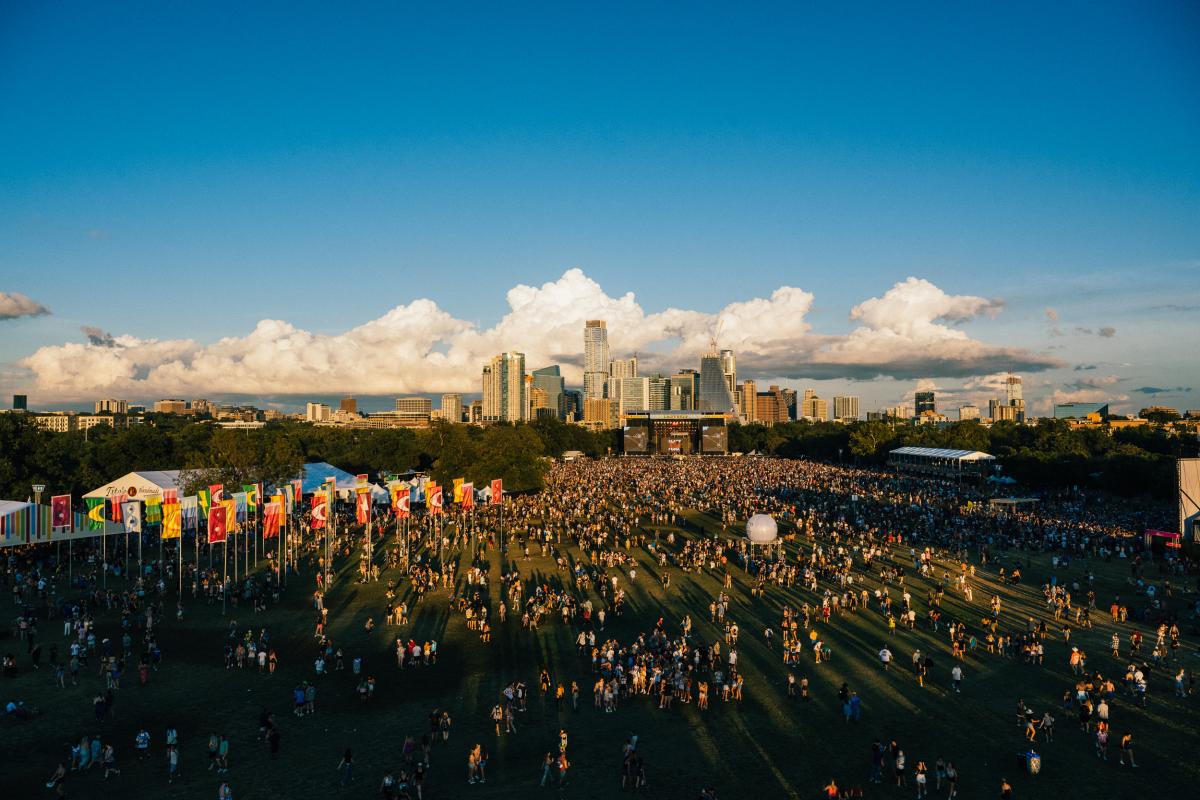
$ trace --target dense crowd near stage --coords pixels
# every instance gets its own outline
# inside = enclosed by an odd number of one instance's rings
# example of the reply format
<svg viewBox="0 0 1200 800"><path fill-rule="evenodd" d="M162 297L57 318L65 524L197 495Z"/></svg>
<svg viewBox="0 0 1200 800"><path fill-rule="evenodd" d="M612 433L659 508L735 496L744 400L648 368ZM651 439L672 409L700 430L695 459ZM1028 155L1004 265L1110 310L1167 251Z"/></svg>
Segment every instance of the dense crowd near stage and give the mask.
<svg viewBox="0 0 1200 800"><path fill-rule="evenodd" d="M762 457L669 459L614 458L554 464L541 491L508 496L497 506L395 519L390 509L376 509L370 544L348 508L324 531L298 517L297 550L281 565L276 542L264 542L262 564L233 579L212 554L183 540L182 576L174 558L150 559L130 573L131 553L76 542L71 582L54 544L6 549L3 577L17 615L3 661L10 690L35 671L60 687L87 685L97 724L113 718L124 688L153 687L164 657L158 632L202 614L225 614L227 637L207 645L224 668L288 676L283 695L297 720L320 714L331 685L350 685L357 703L373 704L380 683L405 681L409 670L438 670L441 641L415 635L413 623L431 603L443 603L474 647L489 649L500 632L530 640L559 631L571 645L574 668L551 663L505 686L488 705L487 738L459 742L460 709L439 708L397 748L396 764L367 773L356 767L354 740L335 744L339 783L364 782L384 799L466 796L460 785L526 781L567 789L578 779L574 740L590 735L587 726L563 727L536 764L499 763L488 754L501 736L529 736L523 714L633 714L635 709L719 715L769 691L800 707L812 701L815 676L852 656L899 675L918 692L940 687L950 698L970 691L972 677L1002 659L1051 673L1061 684L1062 702L1035 708L1015 695L1018 741L1028 772L1040 769L1038 749L1054 739L1056 720L1092 739L1098 766L1135 769L1143 753L1128 724L1151 703L1194 703L1198 565L1181 552L1150 553L1141 533L1166 525L1172 511L1158 503L1080 491L1041 494L1018 509L992 507L990 488L851 466ZM252 770L257 759L285 759L274 710L264 710L253 727L257 742L216 730L202 742L180 742L177 730L140 730L130 742L77 730L48 773L47 792L61 795L93 780L121 780L121 764L129 757L162 759L164 781L207 770L218 799L233 798L240 770ZM879 732L865 751L834 765L804 796L861 797L884 782L924 795L957 796L963 742L946 742L944 752L906 752L902 732ZM253 617L299 593L311 598L311 650L284 650ZM654 787L655 767L636 733L614 744L613 784L634 794ZM338 614L354 614L353 625L388 637L387 669L373 653L356 653L332 634ZM865 688L842 682L836 703L848 725L862 721ZM381 584L379 607L327 602L355 584ZM758 545L746 537L746 520L761 513L777 522L778 540ZM630 609L632 598L646 593L669 598L677 616ZM1011 771L969 776L973 786L1012 795ZM841 632L866 622L879 634L851 654ZM6 711L14 724L48 712L13 696ZM745 667L747 642L777 658L777 668ZM1121 592L1097 591L1095 570L1122 570ZM710 800L726 790L698 774L690 794ZM433 749L457 753L431 765ZM447 765L463 754L465 776Z"/></svg>

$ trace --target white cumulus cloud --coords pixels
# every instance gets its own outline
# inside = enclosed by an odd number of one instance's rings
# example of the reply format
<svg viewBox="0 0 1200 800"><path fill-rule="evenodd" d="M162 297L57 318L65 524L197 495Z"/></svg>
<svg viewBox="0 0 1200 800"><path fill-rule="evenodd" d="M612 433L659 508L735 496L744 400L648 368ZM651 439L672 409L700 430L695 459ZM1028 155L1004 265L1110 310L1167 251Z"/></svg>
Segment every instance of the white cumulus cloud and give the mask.
<svg viewBox="0 0 1200 800"><path fill-rule="evenodd" d="M456 318L428 299L415 299L355 328L333 335L310 332L280 320L263 320L247 334L204 344L191 340L142 339L85 328L86 342L44 346L21 361L40 396L62 401L90 398L100 393L135 398L166 396L354 394L383 395L416 392L477 391L481 364L504 349L525 352L527 369L560 362L569 383L581 383L582 331L586 319L606 319L614 358L637 353L647 370L692 366L713 338L738 354L739 373L751 377L964 377L1012 368L1030 371L1056 366L1057 362L1025 351L984 345L951 325L1000 310L1000 301L947 294L927 281L911 278L854 308L849 316L862 324L845 337L814 333L806 318L814 303L812 293L784 285L768 296L731 303L715 313L673 308L647 313L630 292L616 298L577 268L541 286L517 285L506 294L508 312L490 329Z"/></svg>

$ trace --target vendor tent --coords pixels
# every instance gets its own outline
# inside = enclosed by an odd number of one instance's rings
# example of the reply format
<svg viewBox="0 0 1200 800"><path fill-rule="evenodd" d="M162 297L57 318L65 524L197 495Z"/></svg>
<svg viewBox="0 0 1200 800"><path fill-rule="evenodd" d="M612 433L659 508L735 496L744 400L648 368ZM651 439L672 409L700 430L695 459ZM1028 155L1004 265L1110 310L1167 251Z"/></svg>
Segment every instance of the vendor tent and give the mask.
<svg viewBox="0 0 1200 800"><path fill-rule="evenodd" d="M139 471L131 472L84 495L84 498L110 498L122 496L130 500L143 500L148 497L162 497L164 489L179 489L180 470L169 470L165 471Z"/></svg>

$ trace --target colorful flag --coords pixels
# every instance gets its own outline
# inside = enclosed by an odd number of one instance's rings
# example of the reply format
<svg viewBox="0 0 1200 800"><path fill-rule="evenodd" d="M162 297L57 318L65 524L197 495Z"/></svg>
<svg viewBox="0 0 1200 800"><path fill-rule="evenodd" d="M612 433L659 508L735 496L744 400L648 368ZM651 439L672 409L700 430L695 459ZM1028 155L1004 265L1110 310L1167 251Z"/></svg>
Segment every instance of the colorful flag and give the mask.
<svg viewBox="0 0 1200 800"><path fill-rule="evenodd" d="M199 504L197 496L186 496L181 499L180 508L182 519L182 527L189 530L197 530L199 521Z"/></svg>
<svg viewBox="0 0 1200 800"><path fill-rule="evenodd" d="M370 515L371 497L369 487L356 487L356 521L360 524L367 524Z"/></svg>
<svg viewBox="0 0 1200 800"><path fill-rule="evenodd" d="M428 508L429 514L438 515L443 513L443 488L432 483L427 485Z"/></svg>
<svg viewBox="0 0 1200 800"><path fill-rule="evenodd" d="M395 495L394 507L397 518L407 518L410 513L410 507L411 495L409 491L402 489Z"/></svg>
<svg viewBox="0 0 1200 800"><path fill-rule="evenodd" d="M210 501L214 504L225 499L224 496L224 489L223 484L214 484L209 486L210 496L211 494Z"/></svg>
<svg viewBox="0 0 1200 800"><path fill-rule="evenodd" d="M283 511L283 499L281 495L276 495L271 502L265 504L263 508L263 538L275 538L279 536Z"/></svg>
<svg viewBox="0 0 1200 800"><path fill-rule="evenodd" d="M473 509L475 497L473 483L463 483L460 488L461 492L461 497L460 501L463 509Z"/></svg>
<svg viewBox="0 0 1200 800"><path fill-rule="evenodd" d="M490 505L501 505L503 501L503 496L502 479L495 479L491 481Z"/></svg>
<svg viewBox="0 0 1200 800"><path fill-rule="evenodd" d="M226 508L222 505L215 505L209 509L208 516L208 543L212 544L226 541Z"/></svg>
<svg viewBox="0 0 1200 800"><path fill-rule="evenodd" d="M69 493L68 495L53 496L51 500L52 510L52 524L54 528L70 528L72 523L71 518L71 505L72 497Z"/></svg>
<svg viewBox="0 0 1200 800"><path fill-rule="evenodd" d="M226 511L225 519L227 532L236 532L238 529L237 524L236 507L234 499L223 499L220 504Z"/></svg>
<svg viewBox="0 0 1200 800"><path fill-rule="evenodd" d="M176 504L179 502L179 498L178 489L172 488L163 489L162 500L163 505Z"/></svg>
<svg viewBox="0 0 1200 800"><path fill-rule="evenodd" d="M452 493L453 503L462 503L462 501L464 478L455 478L452 483L453 488Z"/></svg>
<svg viewBox="0 0 1200 800"><path fill-rule="evenodd" d="M109 498L110 511L109 516L110 521L115 522L123 522L122 505L126 500L126 495L120 494Z"/></svg>
<svg viewBox="0 0 1200 800"><path fill-rule="evenodd" d="M163 516L161 538L166 539L177 539L181 537L181 505L178 503L167 503L162 506Z"/></svg>
<svg viewBox="0 0 1200 800"><path fill-rule="evenodd" d="M141 505L140 501L132 500L120 504L125 533L140 533L142 530L142 520Z"/></svg>
<svg viewBox="0 0 1200 800"><path fill-rule="evenodd" d="M368 483L368 474L365 473L356 475L356 483L360 486L364 485Z"/></svg>
<svg viewBox="0 0 1200 800"><path fill-rule="evenodd" d="M235 505L236 522L240 523L244 523L248 520L249 497L247 492L237 492L232 495L232 499Z"/></svg>
<svg viewBox="0 0 1200 800"><path fill-rule="evenodd" d="M103 531L105 527L105 514L106 498L85 498L85 502L87 507L87 529L93 531Z"/></svg>
<svg viewBox="0 0 1200 800"><path fill-rule="evenodd" d="M145 501L144 522L148 524L156 524L162 521L162 510L161 498L152 496L148 496Z"/></svg>
<svg viewBox="0 0 1200 800"><path fill-rule="evenodd" d="M324 529L326 525L328 496L324 493L314 493L312 496L312 511L311 528L314 530Z"/></svg>
<svg viewBox="0 0 1200 800"><path fill-rule="evenodd" d="M291 482L294 488L294 497L293 499L295 503L302 503L303 491L302 487L303 485L301 479L296 479Z"/></svg>
<svg viewBox="0 0 1200 800"><path fill-rule="evenodd" d="M207 514L211 507L211 491L207 488L202 488L198 490L197 500L200 512L207 518Z"/></svg>
<svg viewBox="0 0 1200 800"><path fill-rule="evenodd" d="M247 484L242 486L242 490L246 497L246 506L249 511L257 512L259 492L257 484Z"/></svg>

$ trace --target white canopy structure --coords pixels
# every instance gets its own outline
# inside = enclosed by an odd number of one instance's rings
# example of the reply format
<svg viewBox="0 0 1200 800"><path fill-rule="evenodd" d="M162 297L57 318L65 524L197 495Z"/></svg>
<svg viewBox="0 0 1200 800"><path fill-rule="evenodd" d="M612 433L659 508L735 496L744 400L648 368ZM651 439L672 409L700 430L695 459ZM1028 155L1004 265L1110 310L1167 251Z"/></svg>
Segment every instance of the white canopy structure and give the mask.
<svg viewBox="0 0 1200 800"><path fill-rule="evenodd" d="M890 451L888 458L888 464L893 467L902 470L946 477L971 476L983 475L990 471L996 459L992 455L979 451L906 446Z"/></svg>
<svg viewBox="0 0 1200 800"><path fill-rule="evenodd" d="M129 473L84 495L84 498L109 498L123 495L130 499L144 499L148 497L162 497L164 489L179 489L179 470L169 470L165 471L137 471Z"/></svg>

